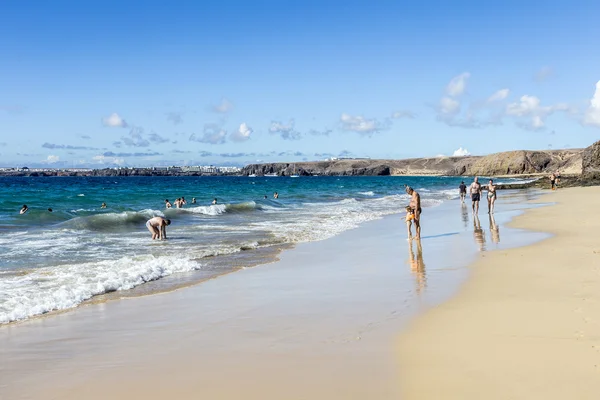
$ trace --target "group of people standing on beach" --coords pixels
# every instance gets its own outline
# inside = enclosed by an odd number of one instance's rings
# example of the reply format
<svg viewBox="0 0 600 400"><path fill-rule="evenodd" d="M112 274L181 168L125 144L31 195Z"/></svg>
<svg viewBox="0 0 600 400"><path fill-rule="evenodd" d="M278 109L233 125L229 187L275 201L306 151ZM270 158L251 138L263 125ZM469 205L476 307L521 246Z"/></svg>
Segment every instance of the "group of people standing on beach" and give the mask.
<svg viewBox="0 0 600 400"><path fill-rule="evenodd" d="M497 188L492 179L489 180L487 187L483 187L479 181L479 177L475 177L468 190L472 201L472 209L474 214L478 214L479 208L479 204L483 196L483 190L487 190L488 213L493 215L495 202L497 198ZM459 186L459 191L461 202L464 204L467 193L467 187L463 180Z"/></svg>
<svg viewBox="0 0 600 400"><path fill-rule="evenodd" d="M415 232L417 240L421 238L421 214L422 212L420 194L410 186L405 185L405 190L407 194L411 196L409 205L405 207L406 213L405 219L407 226L408 240L412 239L412 225L415 224ZM468 188L469 195L471 196L473 213L477 215L479 211L479 204L483 195L483 191L487 190L488 213L493 215L495 203L497 198L497 187L491 178L488 184L485 188L479 182L479 178L475 176L474 180ZM459 186L459 193L462 204L464 203L467 195L467 187L463 180Z"/></svg>

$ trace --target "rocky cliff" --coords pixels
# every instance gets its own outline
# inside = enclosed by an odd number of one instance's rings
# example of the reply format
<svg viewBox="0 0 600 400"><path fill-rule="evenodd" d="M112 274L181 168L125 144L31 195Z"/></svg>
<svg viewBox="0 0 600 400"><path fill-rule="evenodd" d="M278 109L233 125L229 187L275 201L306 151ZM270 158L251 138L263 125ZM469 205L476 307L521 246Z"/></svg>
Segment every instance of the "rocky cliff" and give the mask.
<svg viewBox="0 0 600 400"><path fill-rule="evenodd" d="M600 140L584 150L582 154L582 175L586 178L600 178Z"/></svg>
<svg viewBox="0 0 600 400"><path fill-rule="evenodd" d="M512 151L483 156L420 158L400 160L346 159L331 161L253 164L246 166L242 171L242 175L259 175L276 174L280 176L288 176L293 174L304 175L368 175L372 176L381 175L481 175L489 176L548 173L560 169L563 174L581 174L582 149L575 150L529 151Z"/></svg>

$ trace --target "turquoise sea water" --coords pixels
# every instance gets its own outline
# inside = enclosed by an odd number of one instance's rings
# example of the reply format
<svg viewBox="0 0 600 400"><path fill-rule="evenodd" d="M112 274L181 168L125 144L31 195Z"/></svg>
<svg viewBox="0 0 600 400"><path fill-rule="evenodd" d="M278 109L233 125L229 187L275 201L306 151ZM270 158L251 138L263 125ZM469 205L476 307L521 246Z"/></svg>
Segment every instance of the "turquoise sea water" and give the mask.
<svg viewBox="0 0 600 400"><path fill-rule="evenodd" d="M278 249L285 245L325 239L384 215L401 212L408 203L403 184L411 185L421 193L424 211L458 196L457 188L462 178L438 177L161 177L84 178L63 177L33 177L29 178L0 178L0 251L4 256L0 262L0 323L16 321L55 310L71 308L97 295L139 288L168 276L171 284L181 277L210 276L271 260ZM173 220L167 231L169 241L152 241L144 223L153 216L164 216ZM189 203L181 209L165 210L164 201L184 196ZM26 203L30 210L22 216L18 210ZM108 204L106 210L99 207L104 201ZM279 199L272 198L274 191L279 193ZM190 204L195 196L197 204ZM215 197L217 205L210 204Z"/></svg>

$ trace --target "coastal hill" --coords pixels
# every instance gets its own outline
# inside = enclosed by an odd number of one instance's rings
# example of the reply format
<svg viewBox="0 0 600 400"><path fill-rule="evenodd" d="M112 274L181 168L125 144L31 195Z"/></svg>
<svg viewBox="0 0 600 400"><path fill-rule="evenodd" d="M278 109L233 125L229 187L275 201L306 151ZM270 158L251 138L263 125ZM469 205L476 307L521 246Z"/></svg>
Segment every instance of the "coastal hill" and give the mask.
<svg viewBox="0 0 600 400"><path fill-rule="evenodd" d="M325 161L290 163L274 163L252 164L242 168L242 175L269 175L288 176L293 174L302 175L333 175L337 176L358 175L380 176L387 175L445 175L456 176L465 175L469 176L478 175L496 176L501 175L530 175L547 173L559 170L564 174L582 174L582 149L570 149L566 150L528 151L523 150L498 153L482 156L418 158L398 160L358 159L344 159Z"/></svg>

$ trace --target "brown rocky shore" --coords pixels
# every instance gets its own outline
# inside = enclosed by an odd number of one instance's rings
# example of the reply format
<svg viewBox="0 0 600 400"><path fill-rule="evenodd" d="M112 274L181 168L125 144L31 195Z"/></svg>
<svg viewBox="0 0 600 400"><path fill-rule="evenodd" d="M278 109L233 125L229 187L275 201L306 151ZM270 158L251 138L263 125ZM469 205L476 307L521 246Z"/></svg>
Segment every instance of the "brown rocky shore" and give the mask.
<svg viewBox="0 0 600 400"><path fill-rule="evenodd" d="M242 168L242 175L269 175L288 176L294 174L307 176L314 175L333 175L337 176L356 175L382 176L389 175L431 175L466 176L483 175L488 176L529 175L544 174L560 170L562 174L580 175L582 171L582 165L583 149L571 149L567 150L531 151L522 150L498 153L482 156L450 157L420 158L397 160L359 159L344 159L325 161L290 163L274 163L252 164Z"/></svg>

